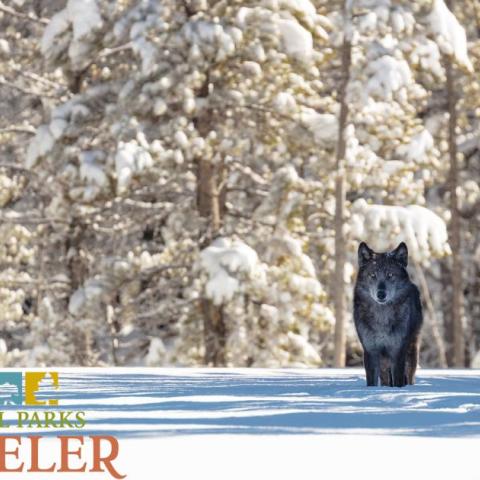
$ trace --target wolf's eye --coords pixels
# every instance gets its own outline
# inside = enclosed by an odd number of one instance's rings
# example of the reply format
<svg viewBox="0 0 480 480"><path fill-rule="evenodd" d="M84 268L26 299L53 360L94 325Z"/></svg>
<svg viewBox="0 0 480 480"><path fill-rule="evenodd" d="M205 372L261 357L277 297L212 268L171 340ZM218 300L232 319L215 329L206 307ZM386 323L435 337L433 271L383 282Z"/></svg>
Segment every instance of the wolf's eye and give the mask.
<svg viewBox="0 0 480 480"><path fill-rule="evenodd" d="M376 278L376 273L370 273L370 277L372 278Z"/></svg>

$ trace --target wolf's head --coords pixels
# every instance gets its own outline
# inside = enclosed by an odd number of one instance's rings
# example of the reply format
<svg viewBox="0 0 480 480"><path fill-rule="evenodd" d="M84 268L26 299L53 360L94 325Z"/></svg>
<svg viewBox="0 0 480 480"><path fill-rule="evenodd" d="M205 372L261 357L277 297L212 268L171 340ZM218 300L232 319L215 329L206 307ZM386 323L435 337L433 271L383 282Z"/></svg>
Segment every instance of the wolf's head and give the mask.
<svg viewBox="0 0 480 480"><path fill-rule="evenodd" d="M367 244L363 242L359 245L358 256L359 269L357 281L357 288L369 293L373 300L382 305L393 301L401 291L409 285L410 281L406 268L408 263L408 250L406 244L402 242L397 248L390 252L378 253L369 248Z"/></svg>

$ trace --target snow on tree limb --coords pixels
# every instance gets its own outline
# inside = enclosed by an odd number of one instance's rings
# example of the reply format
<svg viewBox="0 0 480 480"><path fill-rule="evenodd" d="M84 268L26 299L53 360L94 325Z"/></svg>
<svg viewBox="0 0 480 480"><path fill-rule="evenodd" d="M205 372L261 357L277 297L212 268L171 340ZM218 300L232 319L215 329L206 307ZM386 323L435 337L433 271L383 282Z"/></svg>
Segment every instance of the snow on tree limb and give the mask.
<svg viewBox="0 0 480 480"><path fill-rule="evenodd" d="M459 64L464 67L470 72L473 72L473 66L468 56L467 45L467 40L465 30L460 24L454 14L448 8L443 0L434 0L433 4L433 8L428 18L431 31L436 35L436 39L442 52L448 55L452 55Z"/></svg>
<svg viewBox="0 0 480 480"><path fill-rule="evenodd" d="M262 273L258 270L259 264L257 254L252 248L240 241L232 241L226 238L217 238L212 244L201 252L200 257L200 264L207 273L208 279L206 286L206 294L208 298L212 299L215 305L220 305L231 300L236 292L242 289L240 279L243 274L247 277Z"/></svg>
<svg viewBox="0 0 480 480"><path fill-rule="evenodd" d="M96 0L68 0L66 7L52 17L44 32L41 42L41 50L43 55L50 61L55 62L63 55L67 53L71 63L72 70L77 71L83 69L89 62L89 55L95 35L103 26L103 21Z"/></svg>
<svg viewBox="0 0 480 480"><path fill-rule="evenodd" d="M359 199L353 205L353 213L351 221L352 234L359 240L363 240L371 243L373 247L379 251L386 251L401 241L406 241L413 256L420 261L425 261L431 256L443 256L451 253L448 241L448 236L445 222L432 211L424 207L416 205L410 205L405 207L397 206L368 204L364 199Z"/></svg>

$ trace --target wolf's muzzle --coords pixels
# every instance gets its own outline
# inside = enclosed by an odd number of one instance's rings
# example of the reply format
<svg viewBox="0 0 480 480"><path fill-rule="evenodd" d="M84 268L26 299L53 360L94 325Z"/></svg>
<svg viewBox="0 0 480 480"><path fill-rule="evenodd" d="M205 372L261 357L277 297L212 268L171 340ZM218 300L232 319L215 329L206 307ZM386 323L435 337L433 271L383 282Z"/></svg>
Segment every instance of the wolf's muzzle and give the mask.
<svg viewBox="0 0 480 480"><path fill-rule="evenodd" d="M377 297L379 301L385 301L386 297L386 291L384 290L378 290L377 293Z"/></svg>

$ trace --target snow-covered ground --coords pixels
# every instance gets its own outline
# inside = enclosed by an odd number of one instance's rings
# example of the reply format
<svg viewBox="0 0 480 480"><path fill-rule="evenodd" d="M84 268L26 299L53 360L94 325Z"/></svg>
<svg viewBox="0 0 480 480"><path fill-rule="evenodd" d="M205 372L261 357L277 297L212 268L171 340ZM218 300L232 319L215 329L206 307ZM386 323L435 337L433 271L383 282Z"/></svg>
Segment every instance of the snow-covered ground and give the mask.
<svg viewBox="0 0 480 480"><path fill-rule="evenodd" d="M443 478L480 479L477 456L480 451L480 370L420 370L416 385L403 388L366 388L362 369L337 370L189 369L93 369L88 370L61 370L60 375L59 409L86 411L87 425L82 434L107 432L119 437L121 449L119 464L131 479L191 478L206 479L243 478L332 478L390 478ZM12 424L9 433L17 431Z"/></svg>
<svg viewBox="0 0 480 480"><path fill-rule="evenodd" d="M364 371L357 369L288 370L240 369L153 369L106 371L100 369L84 373L60 373L61 388L59 393L60 407L87 411L87 432L110 431L125 437L200 434L341 434L396 435L450 437L480 437L480 370L420 370L416 385L403 388L365 388Z"/></svg>

